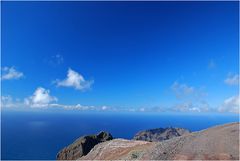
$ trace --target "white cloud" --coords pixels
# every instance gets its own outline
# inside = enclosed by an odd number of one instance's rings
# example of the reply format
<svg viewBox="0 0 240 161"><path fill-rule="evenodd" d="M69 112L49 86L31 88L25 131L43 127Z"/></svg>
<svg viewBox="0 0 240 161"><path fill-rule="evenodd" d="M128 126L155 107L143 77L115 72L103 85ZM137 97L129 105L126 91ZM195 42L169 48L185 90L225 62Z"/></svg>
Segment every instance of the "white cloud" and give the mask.
<svg viewBox="0 0 240 161"><path fill-rule="evenodd" d="M73 105L61 104L55 103L59 100L55 97L50 95L50 91L41 87L38 87L31 96L24 99L24 101L20 101L19 99L15 99L15 100L10 96L9 95L1 97L1 107L7 108L6 107L10 108L23 107L29 108L48 109L55 109L74 110L78 110L82 111L89 110L101 111L112 110L110 107L106 106L101 106L97 107L93 106L87 106L79 104Z"/></svg>
<svg viewBox="0 0 240 161"><path fill-rule="evenodd" d="M176 80L172 85L171 87L170 87L174 94L175 94L176 98L189 102L192 101L190 102L198 101L196 102L201 101L203 101L207 95L206 91L205 93L205 88L203 87L195 88L197 87L190 86L186 84L181 83L183 84L177 82Z"/></svg>
<svg viewBox="0 0 240 161"><path fill-rule="evenodd" d="M221 112L228 112L235 113L239 113L240 108L239 105L240 107L239 101L240 103L240 99L239 95L237 96L233 96L229 98L227 98L219 108L218 111Z"/></svg>
<svg viewBox="0 0 240 161"><path fill-rule="evenodd" d="M109 108L106 106L102 106L101 110L102 109L103 110L107 110Z"/></svg>
<svg viewBox="0 0 240 161"><path fill-rule="evenodd" d="M75 71L69 68L68 71L67 78L61 81L60 80L56 80L56 82L57 86L72 87L78 90L82 90L81 91L91 88L92 83L93 85L93 80L88 81L84 79L84 77L82 75Z"/></svg>
<svg viewBox="0 0 240 161"><path fill-rule="evenodd" d="M24 102L25 106L35 108L52 109L50 108L58 109L56 108L67 110L83 110L81 111L88 110L107 110L110 109L106 106L101 107L89 106L84 106L80 104L72 105L61 104L55 103L59 100L55 97L50 95L50 90L45 89L41 87L38 87L33 94L33 95L27 98L25 98Z"/></svg>
<svg viewBox="0 0 240 161"><path fill-rule="evenodd" d="M7 96L1 96L1 108L16 108L17 106L17 108L23 105L20 101L19 99L14 99L9 95L5 95Z"/></svg>
<svg viewBox="0 0 240 161"><path fill-rule="evenodd" d="M95 110L95 107L93 106L84 106L80 104L72 105L57 104L52 104L54 103L48 105L49 108L53 107L56 108L61 108L67 110L83 110L81 111L88 110Z"/></svg>
<svg viewBox="0 0 240 161"><path fill-rule="evenodd" d="M57 100L57 98L50 95L50 91L45 89L41 87L38 87L33 94L33 95L25 99L25 101L24 101L27 106L34 107L48 107L50 103L58 101Z"/></svg>
<svg viewBox="0 0 240 161"><path fill-rule="evenodd" d="M5 96L1 96L1 107L13 107L14 106L12 97L9 95Z"/></svg>
<svg viewBox="0 0 240 161"><path fill-rule="evenodd" d="M237 74L233 75L232 75L225 79L224 82L228 85L238 85L239 83L239 75Z"/></svg>
<svg viewBox="0 0 240 161"><path fill-rule="evenodd" d="M189 86L185 84L181 84L176 81L172 84L171 88L175 94L177 98L181 98L182 97L187 96L195 92L195 91L194 87Z"/></svg>
<svg viewBox="0 0 240 161"><path fill-rule="evenodd" d="M207 96L207 94L204 90L204 87L200 87L198 88L185 84L181 84L175 81L171 87L172 91L173 91L177 98L181 100L181 103L174 105L167 110L171 110L179 112L208 112L213 111L213 110L205 100L205 96Z"/></svg>
<svg viewBox="0 0 240 161"><path fill-rule="evenodd" d="M7 96L1 96L1 101L4 102L12 102L12 97L9 95L5 95Z"/></svg>
<svg viewBox="0 0 240 161"><path fill-rule="evenodd" d="M25 105L25 107L30 107L47 109L51 108L58 109L72 110L89 111L89 110L96 111L121 111L138 112L136 111L143 112L166 112L170 111L183 112L229 112L238 113L239 111L239 107L240 97L238 96L234 96L224 100L223 104L218 108L210 108L210 107L207 102L203 101L194 102L194 103L190 101L186 101L184 102L171 107L151 107L153 108L143 107L138 109L136 108L126 108L105 106L87 106L79 104L73 105L57 104L58 99L55 97L50 95L50 91L41 87L38 87L35 91L31 97L25 98L24 102L22 102L18 99L13 99L10 95L2 96L1 97L1 107L5 107L14 108L19 107Z"/></svg>
<svg viewBox="0 0 240 161"><path fill-rule="evenodd" d="M173 112L174 111L181 112L207 112L211 111L209 106L207 102L203 101L196 103L188 102L184 102L176 105L172 107Z"/></svg>
<svg viewBox="0 0 240 161"><path fill-rule="evenodd" d="M193 104L190 102L183 102L185 103L178 104L173 107L174 112L175 111L182 112L192 111L188 109L194 108L193 107Z"/></svg>
<svg viewBox="0 0 240 161"><path fill-rule="evenodd" d="M3 67L2 70L2 75L1 79L4 80L19 79L22 77L23 77L23 73L18 71L13 67Z"/></svg>

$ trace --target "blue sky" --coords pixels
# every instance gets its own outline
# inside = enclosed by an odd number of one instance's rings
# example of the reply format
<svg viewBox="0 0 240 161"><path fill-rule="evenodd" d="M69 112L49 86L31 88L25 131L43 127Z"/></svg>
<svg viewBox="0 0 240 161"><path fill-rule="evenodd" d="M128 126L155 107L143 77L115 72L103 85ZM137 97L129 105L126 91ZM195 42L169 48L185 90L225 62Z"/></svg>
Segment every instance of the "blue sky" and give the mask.
<svg viewBox="0 0 240 161"><path fill-rule="evenodd" d="M238 2L2 2L2 102L6 101L9 106L32 106L36 103L42 103L47 106L54 104L59 106L80 105L86 107L98 107L102 109L127 109L145 111L152 109L164 110L169 108L185 112L190 111L202 111L207 108L220 108L224 111L237 111L239 103L238 88L239 39Z"/></svg>

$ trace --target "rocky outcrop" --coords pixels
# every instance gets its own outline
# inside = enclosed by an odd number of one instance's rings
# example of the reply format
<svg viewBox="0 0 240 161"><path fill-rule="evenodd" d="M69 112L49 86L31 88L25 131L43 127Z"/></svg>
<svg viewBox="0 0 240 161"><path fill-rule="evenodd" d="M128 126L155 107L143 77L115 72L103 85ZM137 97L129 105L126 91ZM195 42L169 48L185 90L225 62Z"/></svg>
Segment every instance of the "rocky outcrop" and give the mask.
<svg viewBox="0 0 240 161"><path fill-rule="evenodd" d="M95 135L90 135L81 137L75 141L75 142L61 150L57 155L57 160L74 160L79 158L83 156L88 154L93 147L99 143L104 142L110 140L114 139L113 138L111 134L107 132L100 132L99 134Z"/></svg>
<svg viewBox="0 0 240 161"><path fill-rule="evenodd" d="M134 137L133 140L140 140L145 141L156 142L170 139L176 137L181 136L187 134L191 133L190 132L189 130L181 128L176 128L171 127L167 128L160 128L147 130L138 132Z"/></svg>
<svg viewBox="0 0 240 161"><path fill-rule="evenodd" d="M239 123L233 123L214 127L202 131L190 133L188 134L159 142L150 142L134 140L115 139L113 140L98 144L85 156L78 159L81 160L239 160Z"/></svg>

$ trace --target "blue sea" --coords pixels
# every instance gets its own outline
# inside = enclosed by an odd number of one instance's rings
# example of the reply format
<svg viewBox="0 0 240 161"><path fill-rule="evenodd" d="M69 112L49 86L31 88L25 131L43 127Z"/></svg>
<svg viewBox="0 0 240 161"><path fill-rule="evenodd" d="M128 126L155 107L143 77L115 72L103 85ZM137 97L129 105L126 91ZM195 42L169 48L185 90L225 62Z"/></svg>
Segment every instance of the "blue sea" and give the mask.
<svg viewBox="0 0 240 161"><path fill-rule="evenodd" d="M192 131L197 131L216 125L233 122L238 122L240 117L236 114L188 114L164 113L116 113L71 111L33 111L29 112L11 111L2 111L1 116L1 159L16 160L14 159L34 160L55 159L58 151L72 142L80 136L88 134L95 134L103 130L110 132L115 138L122 138L131 139L134 135L136 133L141 130L162 127L179 127L186 128Z"/></svg>

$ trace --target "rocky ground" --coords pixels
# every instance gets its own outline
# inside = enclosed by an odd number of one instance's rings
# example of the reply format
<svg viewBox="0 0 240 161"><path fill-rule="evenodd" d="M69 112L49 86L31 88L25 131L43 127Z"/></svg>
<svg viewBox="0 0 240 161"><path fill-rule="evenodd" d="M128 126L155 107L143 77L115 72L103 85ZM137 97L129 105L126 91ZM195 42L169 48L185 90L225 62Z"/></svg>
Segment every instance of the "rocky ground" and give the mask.
<svg viewBox="0 0 240 161"><path fill-rule="evenodd" d="M74 160L79 158L88 154L93 147L99 143L114 139L110 133L101 131L99 134L95 135L89 135L83 136L74 141L74 143L73 143L59 151L57 155L57 160ZM185 129L169 127L170 128L164 128L152 129L139 132L135 135L133 139L135 140L152 141L160 141L169 139L183 135L189 133L189 131ZM134 142L130 142L126 143L129 145L134 146Z"/></svg>
<svg viewBox="0 0 240 161"><path fill-rule="evenodd" d="M190 131L186 129L181 128L177 128L170 127L166 128L161 128L146 130L138 132L134 137L133 140L138 140L154 142L158 142L180 136L185 135L190 133Z"/></svg>
<svg viewBox="0 0 240 161"><path fill-rule="evenodd" d="M214 127L202 131L191 133L185 135L160 142L152 142L120 139L116 139L98 144L85 156L83 156L78 160L144 160L239 160L239 123L233 123Z"/></svg>
<svg viewBox="0 0 240 161"><path fill-rule="evenodd" d="M56 160L75 160L85 155L87 155L92 148L99 143L111 140L113 139L112 135L110 133L101 131L98 135L93 135L83 136L79 138L71 144L60 151L59 151L56 158L58 159Z"/></svg>

